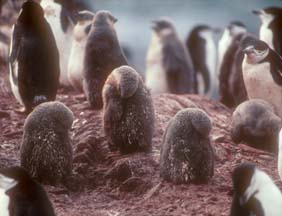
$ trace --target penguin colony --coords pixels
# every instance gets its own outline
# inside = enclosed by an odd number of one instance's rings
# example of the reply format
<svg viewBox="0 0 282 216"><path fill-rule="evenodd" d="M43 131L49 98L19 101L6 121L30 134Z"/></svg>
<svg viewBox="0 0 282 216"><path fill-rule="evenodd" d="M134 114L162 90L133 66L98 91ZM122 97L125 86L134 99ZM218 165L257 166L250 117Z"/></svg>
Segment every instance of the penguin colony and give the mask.
<svg viewBox="0 0 282 216"><path fill-rule="evenodd" d="M281 127L282 107L282 65L281 52L282 9L274 7L253 11L262 21L259 37L249 34L245 25L238 21L231 22L224 31L218 45L218 55L216 61L216 45L212 35L219 31L206 25L195 26L186 39L186 46L181 40L172 21L168 18L160 18L152 22L153 33L146 60L147 67L145 82L135 69L129 65L121 49L114 24L118 20L108 11L98 11L94 13L86 10L78 12L78 17L72 14L64 1L44 0L39 4L32 0L27 0L23 4L12 34L9 59L10 81L13 94L28 115L23 128L24 133L20 150L21 167L12 167L0 170L0 216L21 215L33 216L38 215L54 216L55 212L46 192L39 182L52 185L65 184L72 173L72 142L69 134L74 118L72 111L60 102L54 102L60 84L66 90L70 85L78 91L83 92L92 109L102 109L104 131L108 139L109 148L113 151L119 150L122 155L137 152L151 153L155 118L152 94L168 93L183 94L200 92L212 96L216 90L221 102L230 107L236 108L233 114L231 135L235 142L245 141L253 147L278 153L277 167L279 176L282 180L282 132ZM212 130L211 120L203 110L196 108L187 108L178 112L169 122L164 134L160 155L160 178L177 184L206 183L214 176L214 152L209 136ZM234 193L230 216L265 215L282 216L282 196L280 191L268 175L253 164L245 163L235 168L232 175Z"/></svg>

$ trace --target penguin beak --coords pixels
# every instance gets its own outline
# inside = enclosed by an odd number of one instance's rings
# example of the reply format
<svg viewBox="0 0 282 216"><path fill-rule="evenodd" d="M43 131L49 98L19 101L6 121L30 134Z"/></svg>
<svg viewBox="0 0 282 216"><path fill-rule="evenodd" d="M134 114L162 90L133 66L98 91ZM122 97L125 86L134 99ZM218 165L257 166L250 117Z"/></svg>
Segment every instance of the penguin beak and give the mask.
<svg viewBox="0 0 282 216"><path fill-rule="evenodd" d="M258 16L262 14L263 13L259 10L253 10L252 13Z"/></svg>

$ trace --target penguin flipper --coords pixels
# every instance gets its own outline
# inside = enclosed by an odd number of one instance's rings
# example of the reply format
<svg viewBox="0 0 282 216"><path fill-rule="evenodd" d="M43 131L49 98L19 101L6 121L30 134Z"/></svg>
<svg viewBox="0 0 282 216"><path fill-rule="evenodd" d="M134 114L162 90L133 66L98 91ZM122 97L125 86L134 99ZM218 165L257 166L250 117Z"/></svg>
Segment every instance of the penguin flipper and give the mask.
<svg viewBox="0 0 282 216"><path fill-rule="evenodd" d="M272 50L269 51L273 53L268 54L270 55L270 56L268 60L270 63L271 67L270 72L271 70L271 74L276 84L279 84L277 85L282 86L282 59L279 55L279 54Z"/></svg>

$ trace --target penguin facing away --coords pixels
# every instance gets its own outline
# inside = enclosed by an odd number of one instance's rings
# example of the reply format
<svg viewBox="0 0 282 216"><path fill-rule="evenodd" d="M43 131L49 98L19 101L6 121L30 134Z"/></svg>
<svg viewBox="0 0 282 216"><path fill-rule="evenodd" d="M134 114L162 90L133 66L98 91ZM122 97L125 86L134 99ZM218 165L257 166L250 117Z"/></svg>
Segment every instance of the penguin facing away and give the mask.
<svg viewBox="0 0 282 216"><path fill-rule="evenodd" d="M172 22L167 18L160 18L160 19L153 21L153 32L151 42L148 49L146 60L146 84L153 94L168 93L181 94L190 93L194 93L194 70L191 58L185 46L180 39Z"/></svg>
<svg viewBox="0 0 282 216"><path fill-rule="evenodd" d="M178 112L170 121L164 134L160 157L160 176L164 179L172 182L176 184L186 183L205 183L212 178L214 171L214 152L210 142L209 134L212 128L210 119L206 113L200 109L196 108L188 108Z"/></svg>
<svg viewBox="0 0 282 216"><path fill-rule="evenodd" d="M282 195L278 187L274 183L270 177L263 171L258 168L253 164L243 163L234 169L232 176L233 185L234 191L233 199L230 214L230 216L248 216L252 215L267 216L277 216L282 215Z"/></svg>
<svg viewBox="0 0 282 216"><path fill-rule="evenodd" d="M42 0L40 3L44 11L44 15L46 19L50 25L54 35L59 52L60 56L60 84L66 87L70 86L68 78L68 65L71 48L73 37L72 37L74 25L73 18L69 11L60 4L53 0Z"/></svg>
<svg viewBox="0 0 282 216"><path fill-rule="evenodd" d="M203 77L204 83L204 92L201 92L209 95L210 97L214 92L215 85L216 79L216 61L217 52L215 42L213 38L213 34L216 33L216 29L214 29L206 25L196 25L191 31L186 40L186 46L191 56L195 71L196 71L195 75L199 74ZM195 76L195 84L197 84L197 76ZM198 89L196 86L195 88L197 91Z"/></svg>
<svg viewBox="0 0 282 216"><path fill-rule="evenodd" d="M19 167L9 167L11 168L0 169L0 212L1 216L12 216L16 215L33 216L55 216L54 210L52 204L49 199L47 194L42 186L31 178L28 174L23 168Z"/></svg>
<svg viewBox="0 0 282 216"><path fill-rule="evenodd" d="M53 185L65 182L72 173L72 157L73 153L69 131L72 125L74 117L72 111L63 104L59 102L46 102L36 107L33 112L29 114L24 124L24 132L20 152L20 156L21 166L25 168L32 177L37 179L38 181Z"/></svg>
<svg viewBox="0 0 282 216"><path fill-rule="evenodd" d="M260 37L260 41L261 40L267 43L270 48L274 50L281 56L282 56L282 8L280 7L269 7L261 10L254 10L253 13L259 17L261 21L260 34L259 32Z"/></svg>
<svg viewBox="0 0 282 216"><path fill-rule="evenodd" d="M282 102L282 60L280 56L274 51L264 42L260 40L254 39L248 41L243 45L244 59L242 64L243 76L244 81L248 96L249 99L257 98L262 99L268 102L274 106L275 111L278 115L278 116L282 117L282 110L281 106Z"/></svg>
<svg viewBox="0 0 282 216"><path fill-rule="evenodd" d="M100 109L103 107L102 96L102 89L106 80L108 76L114 69L123 65L128 65L127 61L121 49L115 29L114 24L117 20L109 11L105 11L101 10L96 13L92 22L91 29L88 36L86 44L84 63L83 70L83 90L89 103L92 108L96 109Z"/></svg>
<svg viewBox="0 0 282 216"><path fill-rule="evenodd" d="M231 136L233 141L237 143L244 141L252 147L276 153L278 149L277 143L277 139L281 126L281 119L274 113L274 109L270 104L263 100L259 99L252 99L242 103L237 107L233 113L232 117L232 121Z"/></svg>
<svg viewBox="0 0 282 216"><path fill-rule="evenodd" d="M12 91L18 102L24 105L25 111L29 112L37 105L45 101L55 100L58 86L60 70L59 65L59 55L55 40L51 29L44 17L43 11L39 4L30 0L28 0L23 5L17 21L13 28L13 31L10 48L9 62L10 80Z"/></svg>
<svg viewBox="0 0 282 216"><path fill-rule="evenodd" d="M71 52L68 65L68 77L69 81L73 87L75 89L80 92L83 92L82 82L83 78L83 65L84 57L86 46L87 38L91 28L91 24L95 14L90 11L80 11L77 16L78 17L77 22L74 28L73 33L73 40L72 45Z"/></svg>
<svg viewBox="0 0 282 216"><path fill-rule="evenodd" d="M115 69L109 76L105 83L103 90L103 99L104 131L108 138L110 148L120 150L121 153L130 153L138 151L142 151L147 152L151 150L151 146L154 129L154 110L153 103L150 92L145 86L141 77L134 69L128 66L122 66Z"/></svg>

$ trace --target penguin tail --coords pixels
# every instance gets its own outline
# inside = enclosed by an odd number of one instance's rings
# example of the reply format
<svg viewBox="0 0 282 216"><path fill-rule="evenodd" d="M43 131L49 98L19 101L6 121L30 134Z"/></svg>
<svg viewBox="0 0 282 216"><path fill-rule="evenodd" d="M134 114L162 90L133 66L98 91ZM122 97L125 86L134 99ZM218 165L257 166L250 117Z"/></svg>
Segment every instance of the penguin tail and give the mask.
<svg viewBox="0 0 282 216"><path fill-rule="evenodd" d="M33 102L34 106L36 106L44 102L48 101L46 97L47 96L41 95L37 96L35 96Z"/></svg>

